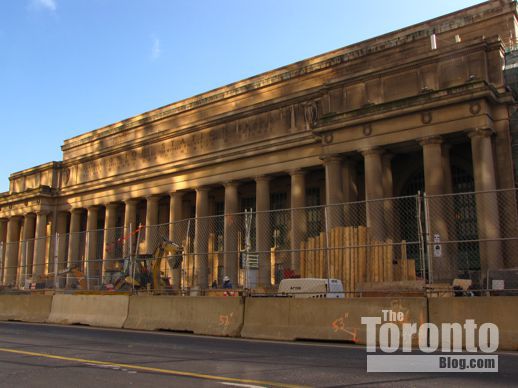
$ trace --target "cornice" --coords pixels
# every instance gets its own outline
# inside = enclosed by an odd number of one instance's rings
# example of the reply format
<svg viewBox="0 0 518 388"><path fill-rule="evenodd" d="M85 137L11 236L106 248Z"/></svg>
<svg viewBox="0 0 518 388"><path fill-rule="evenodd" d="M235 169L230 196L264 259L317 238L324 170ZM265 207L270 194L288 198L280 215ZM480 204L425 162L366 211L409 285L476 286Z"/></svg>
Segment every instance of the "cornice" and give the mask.
<svg viewBox="0 0 518 388"><path fill-rule="evenodd" d="M417 40L429 37L433 33L442 33L459 28L485 18L490 18L506 12L516 13L515 5L492 2L487 2L392 32L301 61L195 96L136 116L128 119L67 140L63 143L62 150L66 151L89 142L103 138L184 112L256 90L268 86L332 67L378 52L403 45Z"/></svg>
<svg viewBox="0 0 518 388"><path fill-rule="evenodd" d="M398 116L418 111L439 108L457 102L462 102L479 98L484 98L502 103L513 103L512 96L508 92L503 94L499 93L493 86L484 81L472 81L467 83L449 88L433 91L419 95L389 102L371 105L354 110L341 113L328 114L320 119L317 126L312 132L317 135L340 128L376 121L390 117Z"/></svg>

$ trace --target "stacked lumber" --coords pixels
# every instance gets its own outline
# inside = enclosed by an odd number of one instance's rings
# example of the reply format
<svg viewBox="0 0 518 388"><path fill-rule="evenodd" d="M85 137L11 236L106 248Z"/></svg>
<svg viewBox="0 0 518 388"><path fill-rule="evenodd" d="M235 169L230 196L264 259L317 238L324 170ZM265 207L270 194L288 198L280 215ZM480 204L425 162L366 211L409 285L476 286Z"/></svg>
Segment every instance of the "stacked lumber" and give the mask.
<svg viewBox="0 0 518 388"><path fill-rule="evenodd" d="M333 278L341 280L346 292L355 291L360 284L367 282L389 282L403 280L416 280L415 261L407 258L406 241L396 244L390 238L384 241L372 240L369 235L368 227L360 226L358 227L337 227L332 229L326 239L325 232L301 242L300 251L300 275L304 278ZM395 260L395 251L400 248L399 258Z"/></svg>

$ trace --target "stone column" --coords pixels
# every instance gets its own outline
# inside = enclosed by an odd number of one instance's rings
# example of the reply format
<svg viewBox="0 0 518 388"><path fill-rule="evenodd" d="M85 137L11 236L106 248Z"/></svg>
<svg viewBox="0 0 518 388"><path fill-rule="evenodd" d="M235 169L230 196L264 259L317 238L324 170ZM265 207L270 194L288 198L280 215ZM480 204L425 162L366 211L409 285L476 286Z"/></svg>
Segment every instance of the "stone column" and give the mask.
<svg viewBox="0 0 518 388"><path fill-rule="evenodd" d="M67 265L68 269L76 267L81 272L80 247L80 240L81 236L80 232L81 224L81 220L83 209L79 208L71 210L70 228L69 235L68 256ZM77 280L73 274L69 274L66 278L66 283L67 287L71 287Z"/></svg>
<svg viewBox="0 0 518 388"><path fill-rule="evenodd" d="M136 225L137 215L137 211L138 199L130 199L125 201L124 202L125 206L124 221L125 234L133 232L139 227Z"/></svg>
<svg viewBox="0 0 518 388"><path fill-rule="evenodd" d="M341 163L342 159L335 155L327 156L323 158L325 168L326 190L326 204L328 205L339 204L343 203L342 170Z"/></svg>
<svg viewBox="0 0 518 388"><path fill-rule="evenodd" d="M68 267L71 268L75 266L79 267L80 261L80 251L79 253L80 245L80 237L81 218L83 210L84 209L78 208L71 210L70 233L69 238L68 261L69 264Z"/></svg>
<svg viewBox="0 0 518 388"><path fill-rule="evenodd" d="M500 229L500 223L498 207L498 197L495 191L497 187L496 182L494 157L491 139L493 132L490 128L473 130L469 134L471 142L474 175L475 191L484 193L476 194L477 222L479 235L479 239L486 240L479 243L480 249L480 261L482 278L485 278L488 270L500 269L504 267L502 253L502 243L498 239L502 237Z"/></svg>
<svg viewBox="0 0 518 388"><path fill-rule="evenodd" d="M86 260L86 276L88 289L89 289L95 286L99 286L101 282L100 275L101 261L100 252L98 249L98 239L100 231L97 230L98 220L98 213L99 209L98 206L91 206L87 208L87 225L86 227L87 231Z"/></svg>
<svg viewBox="0 0 518 388"><path fill-rule="evenodd" d="M370 236L372 240L383 241L385 236L384 224L383 203L380 199L383 198L383 167L382 158L383 150L378 148L364 150L362 154L364 158L365 170L365 193L367 202L366 207L366 212L367 226L370 232Z"/></svg>
<svg viewBox="0 0 518 388"><path fill-rule="evenodd" d="M57 242L57 251L58 271L62 271L66 268L67 252L66 238L67 230L67 224L68 212L57 212L57 217L56 232L58 233Z"/></svg>
<svg viewBox="0 0 518 388"><path fill-rule="evenodd" d="M103 279L105 276L106 272L115 268L115 264L114 260L116 256L116 225L118 205L117 203L110 203L105 206L105 216L104 239L104 244L103 251L104 253L102 269Z"/></svg>
<svg viewBox="0 0 518 388"><path fill-rule="evenodd" d="M291 234L290 238L291 248L291 269L298 275L300 275L300 249L301 241L305 241L307 230L306 215L307 209L303 208L306 206L306 194L305 171L298 169L290 172L291 180Z"/></svg>
<svg viewBox="0 0 518 388"><path fill-rule="evenodd" d="M445 170L443 163L442 144L442 139L439 137L431 137L423 139L419 142L423 150L423 154L425 185L425 192L428 197L428 204L430 224L430 237L429 256L433 266L429 270L434 281L449 281L454 278L455 264L448 259L448 251L450 247L448 244L441 244L441 257L434 257L435 251L433 242L435 237L439 237L441 242L448 241L447 215L444 211L448 197L440 196L445 193L445 185L446 181Z"/></svg>
<svg viewBox="0 0 518 388"><path fill-rule="evenodd" d="M183 218L183 203L182 203L184 192L174 192L170 194L170 204L169 227L169 239L178 245L182 245L187 228L183 228L180 222ZM182 287L182 257L175 257L170 261L170 265L172 273L172 283L173 289L178 290Z"/></svg>
<svg viewBox="0 0 518 388"><path fill-rule="evenodd" d="M21 224L20 226L21 219L20 215L9 218L7 227L6 248L6 265L4 269L4 285L15 285L16 283L18 260L19 248L20 234Z"/></svg>
<svg viewBox="0 0 518 388"><path fill-rule="evenodd" d="M209 208L209 200L208 195L209 191L209 187L201 187L196 189L196 211L195 234L194 246L195 264L195 271L194 285L202 289L208 288L208 242L209 232L208 228L209 224L208 220Z"/></svg>
<svg viewBox="0 0 518 388"><path fill-rule="evenodd" d="M336 227L344 224L344 216L342 203L344 202L342 178L342 164L341 166L342 159L334 154L323 158L325 169L326 201L326 210L327 226L330 230Z"/></svg>
<svg viewBox="0 0 518 388"><path fill-rule="evenodd" d="M33 213L29 213L24 216L24 220L22 233L21 240L21 269L20 274L21 278L19 280L20 285L23 286L26 279L30 278L33 272L34 251L35 239L35 231L36 215Z"/></svg>
<svg viewBox="0 0 518 388"><path fill-rule="evenodd" d="M161 197L153 195L146 198L147 203L146 210L146 225L145 247L144 252L149 254L153 254L160 241L159 238L158 215L158 206L160 198Z"/></svg>
<svg viewBox="0 0 518 388"><path fill-rule="evenodd" d="M259 286L266 287L271 287L271 252L270 254L272 236L270 214L266 212L270 211L270 177L266 176L260 176L255 178L256 184L256 242L259 259Z"/></svg>
<svg viewBox="0 0 518 388"><path fill-rule="evenodd" d="M36 280L42 275L43 275L48 271L45 267L45 261L47 233L47 221L48 211L39 211L36 216L35 246L34 255L33 275L33 279Z"/></svg>
<svg viewBox="0 0 518 388"><path fill-rule="evenodd" d="M4 275L5 261L6 241L7 229L8 219L6 218L0 218L0 284L5 284L4 281Z"/></svg>
<svg viewBox="0 0 518 388"><path fill-rule="evenodd" d="M424 139L420 140L419 144L422 146L423 152L424 171L425 181L425 190L428 195L437 195L444 194L444 187L445 181L444 168L442 164L443 160L442 151L442 139L439 137L429 137Z"/></svg>
<svg viewBox="0 0 518 388"><path fill-rule="evenodd" d="M123 235L127 236L126 240L123 244L123 257L126 258L130 256L130 254L135 254L135 251L137 235L133 235L129 237L140 225L136 225L137 215L137 205L139 201L136 199L130 199L125 201L124 224L124 230ZM132 244L131 251L130 250L130 244Z"/></svg>
<svg viewBox="0 0 518 388"><path fill-rule="evenodd" d="M238 260L239 256L238 247L238 233L237 219L235 213L238 213L239 209L238 190L238 182L228 182L224 184L225 190L225 204L224 227L224 269L225 275L229 277L233 285L237 287L238 281Z"/></svg>

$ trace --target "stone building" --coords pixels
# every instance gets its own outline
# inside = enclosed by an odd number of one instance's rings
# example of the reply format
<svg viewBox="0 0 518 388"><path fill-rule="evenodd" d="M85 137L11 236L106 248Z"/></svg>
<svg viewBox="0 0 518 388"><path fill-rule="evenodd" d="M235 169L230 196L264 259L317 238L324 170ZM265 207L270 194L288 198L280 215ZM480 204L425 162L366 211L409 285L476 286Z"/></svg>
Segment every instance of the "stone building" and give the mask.
<svg viewBox="0 0 518 388"><path fill-rule="evenodd" d="M54 253L60 261L86 259L100 251L102 260L111 254L98 246L109 244L112 237L80 239L80 231L169 223L188 218L239 212L248 207L260 211L367 200L415 194L419 190L431 195L468 191L488 191L515 187L510 122L515 101L504 80L505 53L515 45L517 29L516 3L508 1L491 1L358 43L246 79L63 141L63 159L11 174L9 191L0 195L0 241L4 241L2 283L15 283L21 255L20 240L36 239L25 247L26 262L33 277L51 270ZM491 226L478 225L480 237L499 235L499 213L490 195L478 198L476 213ZM363 217L375 236L386 236L387 224L376 219L373 206ZM257 250L270 250L270 233L257 217ZM270 284L270 264L264 256L259 264L259 284ZM71 233L55 253L43 237ZM225 259L225 271L235 282L237 278L235 262ZM237 250L236 243L227 232L223 243L226 252ZM207 236L197 232L194 250L207 245ZM206 274L201 274L197 285L208 286ZM433 227L444 236L449 232L439 223ZM231 231L230 218L225 218L224 231ZM295 248L298 240L280 236Z"/></svg>

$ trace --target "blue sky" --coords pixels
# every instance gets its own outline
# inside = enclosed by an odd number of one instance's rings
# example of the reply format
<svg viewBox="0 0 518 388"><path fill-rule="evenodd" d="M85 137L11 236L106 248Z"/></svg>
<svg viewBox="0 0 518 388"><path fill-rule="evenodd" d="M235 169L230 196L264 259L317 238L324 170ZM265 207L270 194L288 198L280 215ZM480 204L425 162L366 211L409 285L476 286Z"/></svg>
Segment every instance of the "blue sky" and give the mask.
<svg viewBox="0 0 518 388"><path fill-rule="evenodd" d="M327 0L223 0L217 1L165 0L0 0L0 139L2 152L0 167L0 191L8 191L8 174L54 160L62 160L60 147L65 139L208 90L275 68L475 4L480 1L456 0L412 1L408 0L377 1Z"/></svg>

